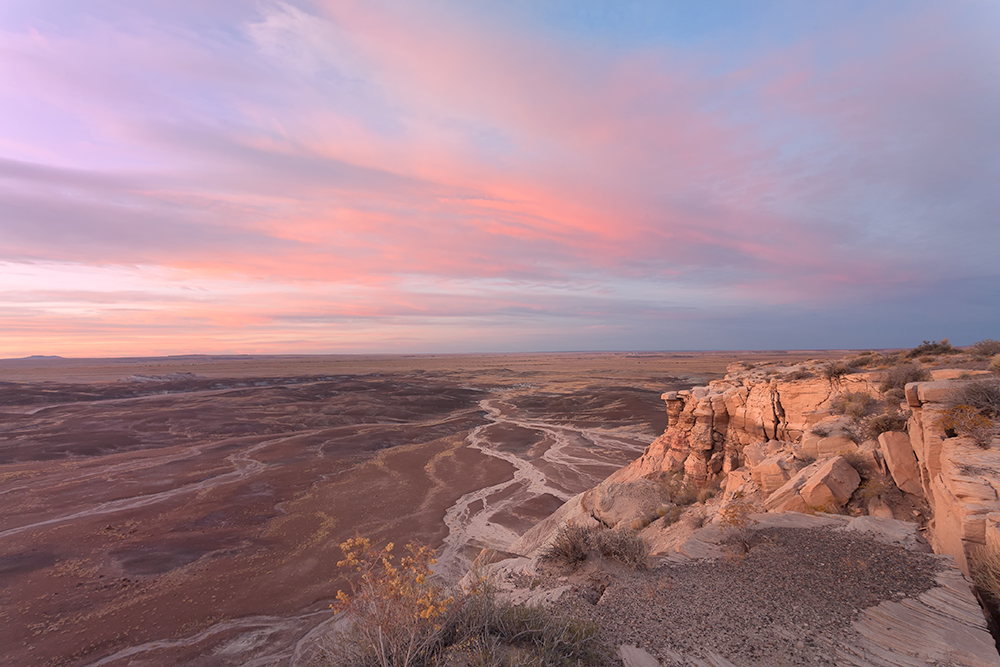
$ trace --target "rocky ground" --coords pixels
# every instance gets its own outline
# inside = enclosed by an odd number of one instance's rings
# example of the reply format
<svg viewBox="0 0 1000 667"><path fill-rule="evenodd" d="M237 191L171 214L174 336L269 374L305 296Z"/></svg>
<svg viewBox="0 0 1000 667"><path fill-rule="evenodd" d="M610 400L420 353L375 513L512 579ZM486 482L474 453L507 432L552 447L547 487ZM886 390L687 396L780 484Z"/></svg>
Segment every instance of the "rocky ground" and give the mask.
<svg viewBox="0 0 1000 667"><path fill-rule="evenodd" d="M675 551L647 570L632 570L592 553L579 567L522 559L496 568L509 595L530 600L552 600L556 610L597 623L606 642L613 647L635 647L625 665L743 667L797 665L997 665L1000 661L971 592L950 558L927 553L927 545L900 521L877 519L886 529L879 534L852 529L848 518L788 514L779 519L761 514L761 527L735 539L733 533L710 526L695 532L698 542L716 547L709 558L688 559ZM884 618L887 607L898 604L914 611L913 619ZM906 638L918 626L919 645L893 650L891 638ZM937 608L934 601L947 595L951 608Z"/></svg>
<svg viewBox="0 0 1000 667"><path fill-rule="evenodd" d="M582 604L588 596L575 591L561 604L576 607L578 613L599 623L610 644L642 647L665 664L680 663L681 656L702 657L717 655L743 666L834 665L841 645L858 641L851 624L861 610L887 600L914 597L934 586L934 574L942 565L931 555L916 554L863 537L827 529L774 528L755 531L747 541L748 551L734 542L727 557L709 562L664 565L648 572L617 573L594 605Z"/></svg>

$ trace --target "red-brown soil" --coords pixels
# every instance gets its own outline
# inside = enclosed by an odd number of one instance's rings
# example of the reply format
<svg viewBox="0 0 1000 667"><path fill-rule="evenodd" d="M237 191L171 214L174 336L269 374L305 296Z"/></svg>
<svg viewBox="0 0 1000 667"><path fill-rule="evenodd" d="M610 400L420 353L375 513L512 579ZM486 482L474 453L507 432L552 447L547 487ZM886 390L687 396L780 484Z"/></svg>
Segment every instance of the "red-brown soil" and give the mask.
<svg viewBox="0 0 1000 667"><path fill-rule="evenodd" d="M502 543L635 456L666 426L659 392L691 384L679 376L716 377L741 353L636 354L438 355L402 357L202 357L122 360L0 360L0 640L5 665L290 665L301 638L330 615L329 604L338 589L338 543L358 532L380 539L413 540L444 548L442 575L455 576L469 550ZM840 357L839 353L759 353L754 359Z"/></svg>

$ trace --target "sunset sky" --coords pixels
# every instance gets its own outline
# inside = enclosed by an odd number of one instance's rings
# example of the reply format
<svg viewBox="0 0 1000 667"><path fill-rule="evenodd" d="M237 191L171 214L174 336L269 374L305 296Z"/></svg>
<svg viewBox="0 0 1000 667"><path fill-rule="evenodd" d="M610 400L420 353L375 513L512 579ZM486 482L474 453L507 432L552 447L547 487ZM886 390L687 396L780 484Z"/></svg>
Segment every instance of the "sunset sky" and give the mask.
<svg viewBox="0 0 1000 667"><path fill-rule="evenodd" d="M120 356L186 353L425 352L906 347L947 336L958 345L1000 336L1000 5L996 1L650 2L567 0L469 1L5 0L0 4L0 355Z"/></svg>

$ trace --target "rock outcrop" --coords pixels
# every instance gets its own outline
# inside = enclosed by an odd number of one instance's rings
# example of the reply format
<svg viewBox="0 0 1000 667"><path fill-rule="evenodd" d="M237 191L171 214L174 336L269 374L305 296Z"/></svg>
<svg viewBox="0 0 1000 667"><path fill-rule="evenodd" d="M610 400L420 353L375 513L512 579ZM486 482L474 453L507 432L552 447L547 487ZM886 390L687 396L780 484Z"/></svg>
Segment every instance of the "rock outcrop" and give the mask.
<svg viewBox="0 0 1000 667"><path fill-rule="evenodd" d="M931 381L910 383L901 394L885 397L878 389L883 372L854 373L831 379L801 377L813 369L801 367L750 369L735 366L724 379L691 390L663 393L670 425L637 460L564 505L558 512L520 537L510 550L537 559L565 523L635 530L666 563L727 556L720 542L730 527L744 525L752 509L766 510L767 525L824 525L885 536L895 534L903 547L948 555L959 569L942 573L937 587L914 600L887 601L862 613L854 625L862 639L842 656L845 665L907 665L946 660L969 665L1000 664L967 580L970 552L989 544L1000 554L1000 440L983 449L965 437L948 437L940 420L958 384L968 379L965 371L936 370ZM869 428L868 409L885 411L883 421L891 430ZM623 646L622 658L639 664L645 658ZM962 639L962 651L950 650L957 637ZM720 489L716 498L703 502L714 487Z"/></svg>

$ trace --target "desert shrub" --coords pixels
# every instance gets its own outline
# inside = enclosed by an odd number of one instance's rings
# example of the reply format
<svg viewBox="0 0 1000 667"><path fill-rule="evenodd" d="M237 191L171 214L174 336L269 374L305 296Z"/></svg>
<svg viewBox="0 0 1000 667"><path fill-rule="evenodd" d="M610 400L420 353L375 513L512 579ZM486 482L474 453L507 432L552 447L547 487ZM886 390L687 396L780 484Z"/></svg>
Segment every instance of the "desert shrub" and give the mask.
<svg viewBox="0 0 1000 667"><path fill-rule="evenodd" d="M696 502L703 503L717 495L720 490L721 482L721 478L719 478L705 485L698 489L696 497Z"/></svg>
<svg viewBox="0 0 1000 667"><path fill-rule="evenodd" d="M993 421L978 411L975 407L968 405L957 405L946 410L941 417L940 426L951 436L957 435L971 438L976 445L988 449L992 436Z"/></svg>
<svg viewBox="0 0 1000 667"><path fill-rule="evenodd" d="M831 430L829 427L821 425L817 425L811 428L810 433L816 435L820 437L827 437L831 434Z"/></svg>
<svg viewBox="0 0 1000 667"><path fill-rule="evenodd" d="M869 367L875 363L879 356L874 351L870 351L849 359L845 362L852 367Z"/></svg>
<svg viewBox="0 0 1000 667"><path fill-rule="evenodd" d="M979 357L993 357L1000 354L1000 341L989 339L985 339L976 343L968 347L969 352Z"/></svg>
<svg viewBox="0 0 1000 667"><path fill-rule="evenodd" d="M887 404L893 404L891 405L902 403L905 399L905 392L904 388L898 387L894 387L885 391L883 396Z"/></svg>
<svg viewBox="0 0 1000 667"><path fill-rule="evenodd" d="M854 468L863 479L871 476L871 472L868 466L868 459L859 451L842 451L838 453L846 462Z"/></svg>
<svg viewBox="0 0 1000 667"><path fill-rule="evenodd" d="M867 439L877 439L880 434L891 431L905 431L907 426L908 418L902 414L897 412L895 413L890 413L875 415L866 420L864 424L864 434Z"/></svg>
<svg viewBox="0 0 1000 667"><path fill-rule="evenodd" d="M557 665L604 664L610 653L600 640L597 625L565 616L540 606L518 605L499 599L494 583L487 575L474 576L467 589L445 598L442 590L429 581L429 566L434 563L430 549L408 546L408 555L394 560L391 545L376 550L366 538L354 538L341 545L345 558L339 565L355 573L356 582L350 595L340 591L336 607L348 615L348 628L324 640L318 664L333 667L393 667L456 664L491 665Z"/></svg>
<svg viewBox="0 0 1000 667"><path fill-rule="evenodd" d="M693 504L698 501L699 487L690 480L686 479L682 471L675 472L667 472L660 475L656 480L660 486L662 492L670 502L680 506L685 506Z"/></svg>
<svg viewBox="0 0 1000 667"><path fill-rule="evenodd" d="M988 416L1000 417L1000 378L985 376L980 379L962 383L951 395L949 401L950 406L967 405Z"/></svg>
<svg viewBox="0 0 1000 667"><path fill-rule="evenodd" d="M449 616L447 628L448 646L440 652L433 664L457 664L496 667L511 665L558 665L603 664L609 652L600 642L599 629L595 624L568 617L538 605L518 605L499 599L491 577L480 575L474 577L467 590L455 604Z"/></svg>
<svg viewBox="0 0 1000 667"><path fill-rule="evenodd" d="M991 600L995 604L1000 604L1000 551L993 547L988 546L979 546L971 550L969 562L971 574L974 582Z"/></svg>
<svg viewBox="0 0 1000 667"><path fill-rule="evenodd" d="M745 551L749 549L747 541L753 526L759 522L752 515L758 511L755 505L740 492L737 492L732 501L720 511L718 525L724 531L726 540L732 542L740 543Z"/></svg>
<svg viewBox="0 0 1000 667"><path fill-rule="evenodd" d="M607 558L613 559L633 568L645 567L645 559L648 554L648 545L633 530L621 529L586 528L573 524L567 524L559 529L552 543L542 555L542 559L574 566L587 559L588 552L595 551Z"/></svg>
<svg viewBox="0 0 1000 667"><path fill-rule="evenodd" d="M931 376L929 371L914 363L907 363L894 366L888 370L886 376L882 381L879 387L880 391L885 392L895 389L903 389L907 383L923 381L929 380Z"/></svg>
<svg viewBox="0 0 1000 667"><path fill-rule="evenodd" d="M453 600L431 578L430 566L436 562L430 548L406 544L406 555L396 558L392 553L394 546L391 542L381 548L376 548L368 538L355 537L339 545L345 558L337 563L338 567L353 572L351 592L338 591L335 608L349 619L351 628L334 638L335 653L328 656L332 665L375 665L379 667L401 667L423 664L442 646L443 634L441 622Z"/></svg>
<svg viewBox="0 0 1000 667"><path fill-rule="evenodd" d="M877 401L870 395L864 392L848 392L835 398L831 403L831 408L834 413L845 415L854 419L860 419L871 413L877 404Z"/></svg>
<svg viewBox="0 0 1000 667"><path fill-rule="evenodd" d="M634 569L644 569L646 565L646 558L649 553L649 546L638 534L630 530L615 529L613 530L601 530L592 534L593 544L596 550L606 557L617 561Z"/></svg>
<svg viewBox="0 0 1000 667"><path fill-rule="evenodd" d="M999 355L994 356L990 363L989 368L991 372L1000 374L1000 353Z"/></svg>
<svg viewBox="0 0 1000 667"><path fill-rule="evenodd" d="M672 504L660 506L662 507L656 512L662 519L663 526L669 526L678 521L682 513L682 507Z"/></svg>
<svg viewBox="0 0 1000 667"><path fill-rule="evenodd" d="M790 380L801 380L810 378L814 377L813 373L807 370L803 369L797 369L785 375L785 379Z"/></svg>
<svg viewBox="0 0 1000 667"><path fill-rule="evenodd" d="M558 531L552 542L542 555L542 560L555 561L570 565L575 565L586 560L587 554L591 547L592 535L595 529L573 524L564 524Z"/></svg>
<svg viewBox="0 0 1000 667"><path fill-rule="evenodd" d="M831 381L837 380L853 372L853 369L846 363L842 361L830 362L823 367L822 373L823 377Z"/></svg>
<svg viewBox="0 0 1000 667"><path fill-rule="evenodd" d="M925 340L922 344L909 351L906 355L909 358L915 358L930 355L943 355L960 354L962 351L953 347L948 339L946 338L939 341L929 341Z"/></svg>
<svg viewBox="0 0 1000 667"><path fill-rule="evenodd" d="M888 476L882 475L874 475L866 479L863 479L854 495L862 502L866 504L871 500L877 497L890 492L895 488L895 483Z"/></svg>

